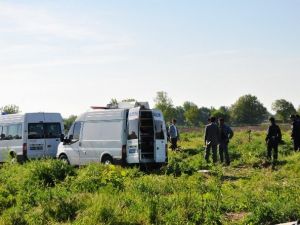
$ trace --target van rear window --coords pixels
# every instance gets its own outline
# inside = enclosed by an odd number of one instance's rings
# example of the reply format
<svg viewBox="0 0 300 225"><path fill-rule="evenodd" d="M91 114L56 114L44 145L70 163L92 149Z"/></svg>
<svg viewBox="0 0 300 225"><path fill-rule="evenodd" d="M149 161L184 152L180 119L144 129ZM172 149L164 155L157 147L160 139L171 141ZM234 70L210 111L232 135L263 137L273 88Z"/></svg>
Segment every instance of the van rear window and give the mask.
<svg viewBox="0 0 300 225"><path fill-rule="evenodd" d="M161 121L155 121L155 131L156 139L161 139L159 140L164 139L165 139L165 137L163 129L163 122Z"/></svg>
<svg viewBox="0 0 300 225"><path fill-rule="evenodd" d="M137 120L129 120L128 125L128 140L138 139L139 129L139 120L135 119Z"/></svg>
<svg viewBox="0 0 300 225"><path fill-rule="evenodd" d="M61 134L61 127L60 123L29 123L28 126L28 139L43 139L60 138Z"/></svg>

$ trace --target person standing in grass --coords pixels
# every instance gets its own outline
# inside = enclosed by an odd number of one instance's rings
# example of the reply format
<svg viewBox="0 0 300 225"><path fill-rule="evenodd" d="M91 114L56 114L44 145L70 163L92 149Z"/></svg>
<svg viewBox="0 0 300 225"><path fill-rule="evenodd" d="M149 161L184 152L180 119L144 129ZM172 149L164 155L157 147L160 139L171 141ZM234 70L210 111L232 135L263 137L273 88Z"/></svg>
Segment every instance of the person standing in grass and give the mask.
<svg viewBox="0 0 300 225"><path fill-rule="evenodd" d="M293 141L294 146L294 150L297 151L299 151L300 149L300 123L299 116L294 115L290 115L292 116L290 117L292 121L292 132L291 137Z"/></svg>
<svg viewBox="0 0 300 225"><path fill-rule="evenodd" d="M223 118L220 118L219 121L220 128L219 126L220 133L220 137L219 150L220 160L222 164L224 161L224 155L225 157L225 161L226 165L230 165L230 159L228 149L228 145L231 138L232 140L232 138L234 134L232 130L229 126L225 124L225 122Z"/></svg>
<svg viewBox="0 0 300 225"><path fill-rule="evenodd" d="M173 151L177 149L177 143L179 139L179 132L176 126L177 121L175 120L177 119L172 119L172 122L169 128L169 135L171 144L171 148Z"/></svg>
<svg viewBox="0 0 300 225"><path fill-rule="evenodd" d="M204 137L205 137L204 141L206 146L205 160L206 158L207 163L209 163L209 159L211 150L212 150L212 158L214 163L218 162L217 161L217 147L219 143L219 129L217 124L216 123L216 119L215 117L211 117L210 119L210 123L205 127L205 132Z"/></svg>
<svg viewBox="0 0 300 225"><path fill-rule="evenodd" d="M282 139L281 129L280 128L276 123L275 119L272 116L269 120L271 124L268 129L266 138L267 148L267 156L268 160L271 160L272 158L272 150L273 152L273 160L275 163L278 159L278 146Z"/></svg>

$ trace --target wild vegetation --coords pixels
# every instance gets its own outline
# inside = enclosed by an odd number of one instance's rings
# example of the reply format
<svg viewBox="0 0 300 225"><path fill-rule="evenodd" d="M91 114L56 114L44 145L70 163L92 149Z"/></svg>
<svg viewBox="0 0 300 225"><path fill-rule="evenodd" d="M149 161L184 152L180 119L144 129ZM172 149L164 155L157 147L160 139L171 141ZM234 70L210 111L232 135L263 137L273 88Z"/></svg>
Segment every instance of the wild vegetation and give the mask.
<svg viewBox="0 0 300 225"><path fill-rule="evenodd" d="M181 134L181 152L169 152L169 162L167 166L155 171L143 171L138 168L126 168L93 164L78 168L67 165L60 161L53 160L31 161L22 165L11 163L4 164L0 170L0 224L10 225L45 224L120 224L127 225L170 224L272 224L294 220L300 218L300 191L299 187L300 171L300 154L292 151L288 133L284 134L285 144L280 146L280 160L277 165L273 166L265 160L264 132L255 131L250 142L246 131L238 131L230 145L231 156L233 161L231 166L213 165L206 163L203 157L204 150L202 134L198 132Z"/></svg>

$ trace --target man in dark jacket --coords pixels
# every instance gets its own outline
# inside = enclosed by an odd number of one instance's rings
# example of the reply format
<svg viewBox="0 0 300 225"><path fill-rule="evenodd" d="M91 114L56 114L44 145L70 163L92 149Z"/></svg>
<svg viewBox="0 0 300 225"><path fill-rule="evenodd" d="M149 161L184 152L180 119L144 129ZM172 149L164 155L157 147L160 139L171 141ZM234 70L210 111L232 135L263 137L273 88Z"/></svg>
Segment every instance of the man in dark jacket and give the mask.
<svg viewBox="0 0 300 225"><path fill-rule="evenodd" d="M270 161L272 158L272 149L273 151L273 160L275 163L278 159L278 146L282 139L281 129L280 129L278 125L277 126L275 120L272 116L270 119L270 122L271 124L268 129L266 138L267 148L267 156Z"/></svg>
<svg viewBox="0 0 300 225"><path fill-rule="evenodd" d="M210 152L212 149L212 154L213 162L216 163L217 161L217 147L219 143L219 129L217 124L216 123L216 119L215 117L211 117L210 122L205 128L205 139L206 151L205 158L207 162L209 162Z"/></svg>
<svg viewBox="0 0 300 225"><path fill-rule="evenodd" d="M292 116L290 117L292 121L292 132L291 137L293 141L294 146L294 150L297 151L299 151L300 149L300 123L299 116L294 115L290 115Z"/></svg>
<svg viewBox="0 0 300 225"><path fill-rule="evenodd" d="M223 164L224 160L224 155L225 157L225 161L226 165L230 165L230 159L228 149L229 140L233 137L234 134L232 130L229 126L225 124L225 122L223 118L220 118L219 122L220 126L220 136L219 141L220 139L219 147L219 151L220 159Z"/></svg>

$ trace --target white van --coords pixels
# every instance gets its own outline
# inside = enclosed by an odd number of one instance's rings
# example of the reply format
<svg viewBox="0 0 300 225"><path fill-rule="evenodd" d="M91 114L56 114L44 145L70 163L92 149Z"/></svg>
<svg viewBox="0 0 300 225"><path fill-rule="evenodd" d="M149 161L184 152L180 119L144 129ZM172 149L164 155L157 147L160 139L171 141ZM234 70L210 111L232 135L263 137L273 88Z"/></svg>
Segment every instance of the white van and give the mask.
<svg viewBox="0 0 300 225"><path fill-rule="evenodd" d="M18 161L23 161L26 159L30 159L46 157L55 157L57 152L57 148L64 132L64 128L62 116L58 113L45 113L41 112L39 113L30 113L20 114L0 115L0 131L1 135L0 142L0 162L5 162L11 157L16 159Z"/></svg>
<svg viewBox="0 0 300 225"><path fill-rule="evenodd" d="M65 160L72 165L84 165L93 162L101 162L107 164L115 163L116 164L122 163L131 164L140 164L144 163L163 164L167 162L167 139L166 126L161 112L157 110L152 110L142 106L130 108L127 104L123 109L119 104L119 108L96 108L92 111L87 112L82 115L75 121L70 130L63 143L59 144L57 156L60 159Z"/></svg>

